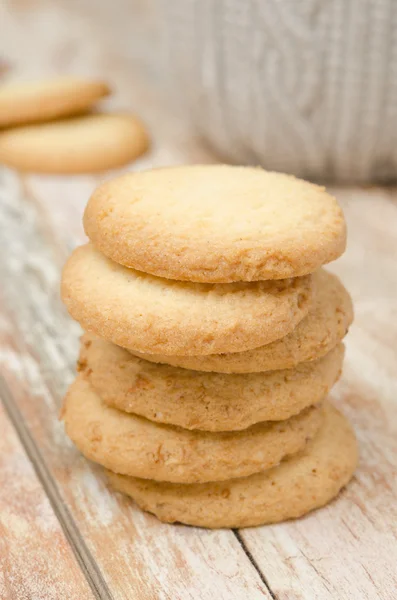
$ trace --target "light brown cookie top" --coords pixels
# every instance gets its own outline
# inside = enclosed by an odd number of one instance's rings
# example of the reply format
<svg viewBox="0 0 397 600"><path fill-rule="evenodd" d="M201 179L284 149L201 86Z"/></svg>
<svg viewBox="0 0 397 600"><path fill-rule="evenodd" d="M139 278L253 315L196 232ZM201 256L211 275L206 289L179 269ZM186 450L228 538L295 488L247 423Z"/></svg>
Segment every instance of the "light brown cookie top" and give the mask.
<svg viewBox="0 0 397 600"><path fill-rule="evenodd" d="M306 446L303 451L283 461L280 465L266 471L246 477L227 481L188 485L153 481L118 475L108 471L107 475L114 488L132 497L141 508L155 514L162 522L178 522L209 528L238 528L278 522L296 518L324 505L334 498L351 478L356 467L358 458L358 450L354 432L345 417L329 404L326 409L324 422L318 434Z"/></svg>
<svg viewBox="0 0 397 600"><path fill-rule="evenodd" d="M155 363L166 363L170 365L206 372L233 373L250 373L293 368L301 363L318 359L329 353L345 336L353 319L353 308L351 299L347 291L337 277L323 269L313 274L314 292L313 301L308 314L297 326L293 331L284 337L269 344L243 352L219 354L213 354L205 356L169 356L141 353L133 351L135 355Z"/></svg>
<svg viewBox="0 0 397 600"><path fill-rule="evenodd" d="M258 168L221 165L198 165L165 168L129 174L103 184L95 191L87 206L84 217L84 227L88 236L98 249L118 263L155 275L173 279L203 282L226 282L280 279L308 274L340 256L344 252L346 234L343 214L335 199L323 188L281 173L268 172Z"/></svg>
<svg viewBox="0 0 397 600"><path fill-rule="evenodd" d="M92 80L75 77L63 77L41 81L4 84L0 86L0 127L8 127L28 123L45 121L82 112L88 109L101 98L108 95L110 91L108 84L99 80Z"/></svg>
<svg viewBox="0 0 397 600"><path fill-rule="evenodd" d="M184 428L211 431L232 431L241 430L261 421L283 420L322 400L339 376L342 367L344 351L342 343L338 345L327 355L317 361L302 364L294 369L251 374L231 375L198 372L165 365L156 365L133 356L128 351L90 334L83 335L78 368L87 378L97 393L107 405L123 411L135 413L153 421L180 426Z"/></svg>
<svg viewBox="0 0 397 600"><path fill-rule="evenodd" d="M62 279L62 297L70 313L86 330L126 348L131 348L141 352L191 355L246 350L286 336L308 312L311 298L311 276L285 280L227 284L200 284L167 280L126 268L106 258L89 243L75 250L64 268Z"/></svg>
<svg viewBox="0 0 397 600"><path fill-rule="evenodd" d="M92 114L45 123L22 126L8 130L0 131L0 162L20 171L61 174L73 174L97 172L122 166L142 155L148 148L148 136L142 123L134 115L94 113Z"/></svg>
<svg viewBox="0 0 397 600"><path fill-rule="evenodd" d="M64 402L63 417L67 434L83 454L89 459L115 472L145 478L185 483L220 480L252 474L278 464L283 457L301 450L309 439L315 435L322 423L323 411L320 407L311 407L288 420L280 422L261 423L245 430L237 432L215 433L194 431L158 424L138 416L122 412L106 406L92 388L86 379L80 376L71 386Z"/></svg>

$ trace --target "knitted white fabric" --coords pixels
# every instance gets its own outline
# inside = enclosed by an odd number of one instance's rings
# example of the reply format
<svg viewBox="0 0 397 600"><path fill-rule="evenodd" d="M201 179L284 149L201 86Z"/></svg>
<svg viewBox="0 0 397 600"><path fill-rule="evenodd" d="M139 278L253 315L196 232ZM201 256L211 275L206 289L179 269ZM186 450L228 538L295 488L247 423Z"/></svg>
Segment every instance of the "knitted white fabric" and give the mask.
<svg viewBox="0 0 397 600"><path fill-rule="evenodd" d="M196 129L218 152L222 158L235 162L256 164L314 179L335 179L343 181L389 180L397 178L397 0L158 0L166 33L165 46L169 81L175 92L174 102L182 101Z"/></svg>

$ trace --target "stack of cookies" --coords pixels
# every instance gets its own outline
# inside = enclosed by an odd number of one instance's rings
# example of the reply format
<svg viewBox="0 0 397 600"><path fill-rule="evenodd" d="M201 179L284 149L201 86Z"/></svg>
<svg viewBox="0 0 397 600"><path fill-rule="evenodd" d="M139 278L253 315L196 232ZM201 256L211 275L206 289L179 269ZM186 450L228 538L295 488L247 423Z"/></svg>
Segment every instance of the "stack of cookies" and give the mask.
<svg viewBox="0 0 397 600"><path fill-rule="evenodd" d="M213 528L250 526L298 517L330 501L350 479L358 461L355 436L348 422L324 397L341 374L344 350L342 341L353 318L351 299L339 280L321 267L343 254L346 234L342 210L324 189L293 177L256 168L215 165L174 167L130 174L101 185L89 200L83 221L90 243L75 250L63 270L62 295L69 312L84 328L77 378L68 391L62 412L67 434L86 457L104 466L111 484L163 521L178 522Z"/></svg>
<svg viewBox="0 0 397 600"><path fill-rule="evenodd" d="M149 139L145 127L135 115L122 113L103 112L98 109L98 102L112 92L105 81L69 76L34 82L0 84L0 163L21 171L29 171L42 173L69 174L90 173L123 166L142 155L149 147Z"/></svg>

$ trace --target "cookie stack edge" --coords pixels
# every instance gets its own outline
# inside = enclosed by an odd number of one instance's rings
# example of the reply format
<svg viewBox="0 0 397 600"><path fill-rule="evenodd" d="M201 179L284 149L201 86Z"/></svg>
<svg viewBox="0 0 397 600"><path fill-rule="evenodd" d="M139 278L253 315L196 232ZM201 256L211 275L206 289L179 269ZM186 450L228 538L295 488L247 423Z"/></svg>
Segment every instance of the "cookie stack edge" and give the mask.
<svg viewBox="0 0 397 600"><path fill-rule="evenodd" d="M100 186L88 204L84 221L91 243L75 251L64 269L61 294L70 313L85 329L79 361L79 375L66 397L63 414L67 433L86 457L106 467L110 483L163 520L213 528L251 526L298 517L328 502L350 479L358 458L354 434L346 419L324 399L341 372L344 352L342 341L354 316L350 297L337 278L319 267L344 252L346 232L343 215L335 200L320 187L286 176L256 169L213 165L164 169L128 175ZM285 213L289 205L293 216Z"/></svg>

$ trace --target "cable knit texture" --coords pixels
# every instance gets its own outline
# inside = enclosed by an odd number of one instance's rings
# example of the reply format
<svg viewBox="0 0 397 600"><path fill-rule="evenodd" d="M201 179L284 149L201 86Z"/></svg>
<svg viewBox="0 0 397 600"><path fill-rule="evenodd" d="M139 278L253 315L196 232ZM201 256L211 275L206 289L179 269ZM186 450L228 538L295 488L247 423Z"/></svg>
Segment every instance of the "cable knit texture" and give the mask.
<svg viewBox="0 0 397 600"><path fill-rule="evenodd" d="M169 83L176 93L175 101L184 103L197 130L224 159L240 163L260 164L269 169L283 171L314 179L334 179L342 181L391 180L397 176L397 5L390 0L268 0L158 0L162 7Z"/></svg>

